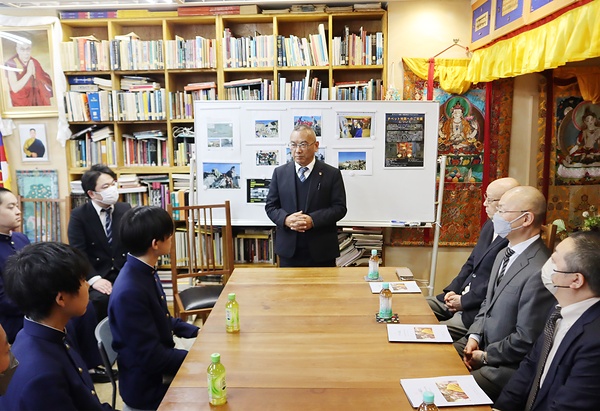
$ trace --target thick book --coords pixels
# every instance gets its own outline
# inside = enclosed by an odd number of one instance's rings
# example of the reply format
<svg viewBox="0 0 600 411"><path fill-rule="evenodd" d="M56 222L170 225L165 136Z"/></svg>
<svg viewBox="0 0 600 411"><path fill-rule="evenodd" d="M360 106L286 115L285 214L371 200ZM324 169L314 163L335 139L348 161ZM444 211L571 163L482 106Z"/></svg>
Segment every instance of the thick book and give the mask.
<svg viewBox="0 0 600 411"><path fill-rule="evenodd" d="M68 81L69 85L77 85L90 84L94 84L94 76L68 76Z"/></svg>

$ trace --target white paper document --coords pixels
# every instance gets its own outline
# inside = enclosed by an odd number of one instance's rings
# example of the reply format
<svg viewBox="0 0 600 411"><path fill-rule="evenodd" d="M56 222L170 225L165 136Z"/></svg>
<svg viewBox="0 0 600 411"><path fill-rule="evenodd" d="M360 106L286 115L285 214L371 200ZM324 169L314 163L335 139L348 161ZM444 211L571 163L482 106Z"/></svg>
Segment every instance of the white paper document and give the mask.
<svg viewBox="0 0 600 411"><path fill-rule="evenodd" d="M401 379L400 382L412 406L416 408L423 402L423 391L429 391L434 393L434 402L438 407L492 404L491 400L479 386L471 375L463 375L459 376L446 376L430 378Z"/></svg>
<svg viewBox="0 0 600 411"><path fill-rule="evenodd" d="M389 282L390 291L393 293L421 293L421 290L415 281L402 281L400 282ZM379 293L382 288L382 282L368 282L371 289L372 293Z"/></svg>
<svg viewBox="0 0 600 411"><path fill-rule="evenodd" d="M449 333L446 325L416 324L387 324L388 337L388 341L393 342L446 342L451 343L452 339Z"/></svg>

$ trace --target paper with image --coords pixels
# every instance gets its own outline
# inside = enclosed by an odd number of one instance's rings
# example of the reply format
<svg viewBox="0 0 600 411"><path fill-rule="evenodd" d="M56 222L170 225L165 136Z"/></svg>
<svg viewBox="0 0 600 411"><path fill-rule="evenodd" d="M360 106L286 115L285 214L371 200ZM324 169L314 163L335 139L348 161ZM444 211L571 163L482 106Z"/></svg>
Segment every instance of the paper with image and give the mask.
<svg viewBox="0 0 600 411"><path fill-rule="evenodd" d="M434 393L434 402L438 407L492 404L491 400L479 386L471 375L461 375L457 376L446 376L430 378L401 379L400 382L413 407L418 407L422 400L423 396L423 392L428 391Z"/></svg>
<svg viewBox="0 0 600 411"><path fill-rule="evenodd" d="M420 324L388 324L387 328L388 334L388 340L391 342L446 342L451 343L452 339L449 333L446 325L432 324L434 325Z"/></svg>
<svg viewBox="0 0 600 411"><path fill-rule="evenodd" d="M415 281L403 281L401 282L389 282L390 291L395 294L404 293L422 293L419 287ZM369 282L372 293L379 293L382 288L382 282Z"/></svg>

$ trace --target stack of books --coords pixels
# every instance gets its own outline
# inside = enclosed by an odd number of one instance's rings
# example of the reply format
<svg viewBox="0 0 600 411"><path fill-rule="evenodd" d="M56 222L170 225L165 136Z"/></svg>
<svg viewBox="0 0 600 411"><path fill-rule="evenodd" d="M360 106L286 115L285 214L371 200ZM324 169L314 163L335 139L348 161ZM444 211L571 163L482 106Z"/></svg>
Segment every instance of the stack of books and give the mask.
<svg viewBox="0 0 600 411"><path fill-rule="evenodd" d="M381 262L383 263L382 255L383 245L383 229L376 227L344 227L338 237L340 248L340 256L336 260L336 265L341 267L344 266L359 266L368 265L369 258L373 249L377 250Z"/></svg>

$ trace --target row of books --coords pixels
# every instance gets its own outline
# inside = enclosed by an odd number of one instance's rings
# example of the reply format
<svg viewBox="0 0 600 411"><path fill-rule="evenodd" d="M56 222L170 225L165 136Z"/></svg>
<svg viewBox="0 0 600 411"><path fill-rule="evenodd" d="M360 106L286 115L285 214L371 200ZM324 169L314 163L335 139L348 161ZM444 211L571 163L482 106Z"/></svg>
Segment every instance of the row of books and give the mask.
<svg viewBox="0 0 600 411"><path fill-rule="evenodd" d="M193 102L197 100L217 100L217 95L216 86L211 88L188 91L184 90L184 91L169 92L169 101L168 103L169 107L170 119L193 119Z"/></svg>
<svg viewBox="0 0 600 411"><path fill-rule="evenodd" d="M274 264L275 260L273 245L272 230L243 230L245 231L235 235L234 240L234 259L236 263L265 263Z"/></svg>
<svg viewBox="0 0 600 411"><path fill-rule="evenodd" d="M190 251L195 254L191 257L188 253L189 235L185 228L177 228L175 232L173 241L175 241L177 253L176 258L176 263L177 267L186 267L190 262L190 258L195 259L199 262L203 262L210 265L223 266L223 254L222 235L219 228L215 228L211 235L205 235L205 233L199 232L194 233L196 237L194 242L197 249Z"/></svg>
<svg viewBox="0 0 600 411"><path fill-rule="evenodd" d="M224 66L226 68L270 67L274 66L274 46L275 44L274 35L260 35L236 38L232 34L230 28L225 28L222 41L222 51Z"/></svg>
<svg viewBox="0 0 600 411"><path fill-rule="evenodd" d="M69 145L71 162L71 167L90 167L91 165L100 163L112 166L117 165L116 150L116 144L111 127L104 127L100 129L93 129L96 127L90 127L83 132L77 133L71 136L72 141Z"/></svg>
<svg viewBox="0 0 600 411"><path fill-rule="evenodd" d="M165 55L167 68L172 69L210 68L217 68L216 39L207 39L201 36L197 36L193 39L185 39L179 36L175 36L175 40L167 40L165 43L166 51Z"/></svg>
<svg viewBox="0 0 600 411"><path fill-rule="evenodd" d="M332 62L334 66L347 65L351 66L356 65L383 65L384 46L383 33L379 32L368 34L361 26L359 34L349 33L349 27L345 25L344 35L334 37L332 43Z"/></svg>
<svg viewBox="0 0 600 411"><path fill-rule="evenodd" d="M281 36L277 36L277 61L279 66L295 67L308 66L327 66L328 62L327 47L324 36L324 30L322 23L319 27L320 33L323 29L323 35L319 34L309 34L309 39L304 37L302 38L292 35L288 38Z"/></svg>
<svg viewBox="0 0 600 411"><path fill-rule="evenodd" d="M125 166L170 166L169 161L167 141L154 138L142 139L131 138L124 136L122 143L123 149L123 160Z"/></svg>
<svg viewBox="0 0 600 411"><path fill-rule="evenodd" d="M194 137L179 137L175 138L174 151L174 160L175 166L189 166L192 155L195 149ZM188 183L189 186L189 180Z"/></svg>
<svg viewBox="0 0 600 411"><path fill-rule="evenodd" d="M338 234L338 239L340 250L340 255L336 260L336 265L340 267L349 266L359 266L368 265L368 261L371 255L371 250L376 249L380 258L381 264L383 264L383 228L357 227L343 227Z"/></svg>
<svg viewBox="0 0 600 411"><path fill-rule="evenodd" d="M167 120L167 103L166 92L163 88L158 90L130 92L115 90L109 91L103 90L85 93L69 91L64 94L65 105L67 120L71 122L84 121L128 121L151 120Z"/></svg>
<svg viewBox="0 0 600 411"><path fill-rule="evenodd" d="M381 79L371 79L367 81L363 81L344 83L337 83L330 89L330 95L332 100L381 100L385 93L383 83Z"/></svg>

